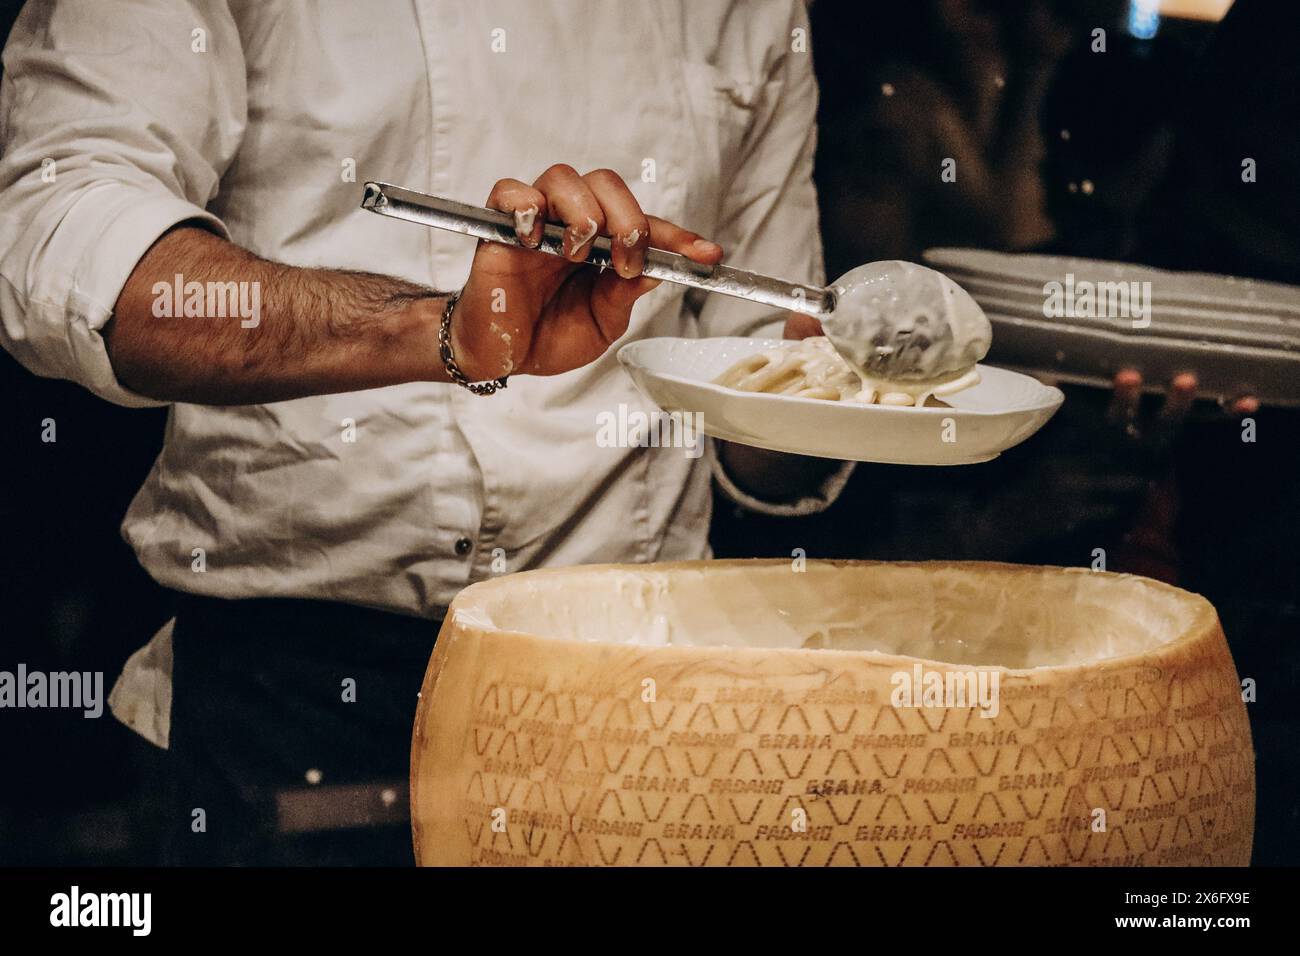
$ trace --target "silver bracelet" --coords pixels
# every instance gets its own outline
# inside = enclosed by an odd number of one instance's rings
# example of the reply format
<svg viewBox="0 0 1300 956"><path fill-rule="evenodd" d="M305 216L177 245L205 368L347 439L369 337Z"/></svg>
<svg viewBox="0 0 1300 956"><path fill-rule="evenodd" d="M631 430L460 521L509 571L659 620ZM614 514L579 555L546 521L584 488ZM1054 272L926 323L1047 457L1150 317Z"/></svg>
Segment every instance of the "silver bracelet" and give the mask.
<svg viewBox="0 0 1300 956"><path fill-rule="evenodd" d="M443 310L438 336L440 357L448 374L452 381L477 395L486 396L494 394L498 389L504 389L508 384L505 376L489 381L473 382L469 380L454 358L451 341L451 319L453 310L461 295L459 290L449 296Z"/></svg>

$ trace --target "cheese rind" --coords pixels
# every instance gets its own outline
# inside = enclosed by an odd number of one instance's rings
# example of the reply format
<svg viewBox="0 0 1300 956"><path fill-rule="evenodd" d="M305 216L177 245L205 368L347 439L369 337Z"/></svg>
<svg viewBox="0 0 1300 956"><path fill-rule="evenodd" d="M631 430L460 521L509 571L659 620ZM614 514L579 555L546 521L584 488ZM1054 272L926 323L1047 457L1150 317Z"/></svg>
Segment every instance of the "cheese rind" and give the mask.
<svg viewBox="0 0 1300 956"><path fill-rule="evenodd" d="M417 860L432 865L1246 865L1253 836L1254 766L1250 732L1233 663L1213 608L1200 597L1142 578L1081 570L966 563L889 564L851 562L723 561L524 572L470 586L452 604L426 675L412 746L412 812ZM898 696L905 683L922 690L932 677L977 688L980 673L997 695L929 706Z"/></svg>

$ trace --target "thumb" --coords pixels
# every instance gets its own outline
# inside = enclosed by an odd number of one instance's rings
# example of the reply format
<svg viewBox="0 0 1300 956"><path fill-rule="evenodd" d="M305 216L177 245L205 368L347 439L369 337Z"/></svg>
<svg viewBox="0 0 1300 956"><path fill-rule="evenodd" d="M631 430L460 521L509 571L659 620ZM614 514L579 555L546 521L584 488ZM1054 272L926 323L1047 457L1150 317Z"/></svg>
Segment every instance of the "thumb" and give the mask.
<svg viewBox="0 0 1300 956"><path fill-rule="evenodd" d="M787 315L784 327L783 338L790 340L800 340L811 337L821 336L825 334L820 322L812 316L800 313L792 312Z"/></svg>
<svg viewBox="0 0 1300 956"><path fill-rule="evenodd" d="M593 293L593 313L606 339L612 341L622 335L626 329L632 307L636 300L659 285L661 280L643 276L625 280L610 269L598 277ZM682 255L703 265L713 265L720 261L724 250L717 244L702 238L698 234L658 217L648 216L651 246Z"/></svg>

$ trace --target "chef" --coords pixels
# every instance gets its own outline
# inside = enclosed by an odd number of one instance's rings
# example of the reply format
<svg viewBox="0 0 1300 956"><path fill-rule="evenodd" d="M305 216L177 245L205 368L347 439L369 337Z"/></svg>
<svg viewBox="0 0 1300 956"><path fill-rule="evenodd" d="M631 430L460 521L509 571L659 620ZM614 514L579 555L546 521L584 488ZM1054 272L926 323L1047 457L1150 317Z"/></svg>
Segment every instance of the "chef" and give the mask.
<svg viewBox="0 0 1300 956"><path fill-rule="evenodd" d="M416 695L440 619L460 588L495 574L549 565L706 558L712 480L741 505L778 515L823 509L846 481L848 467L722 445L701 457L636 441L597 441L598 420L626 408L651 411L616 363L611 345L637 337L780 334L783 316L727 297L700 297L639 275L650 244L710 265L721 260L806 282L823 282L812 168L816 95L805 11L798 1L633 4L556 0L525 3L377 0L366 4L52 0L26 6L7 43L0 103L0 344L36 374L72 379L112 403L170 408L164 448L124 519L123 534L153 578L178 595L177 615L127 663L109 702L120 719L169 753L168 861L189 863L398 862L410 859L409 835L401 825L309 852L275 835L277 793L405 778ZM564 225L569 262L399 223L358 209L364 180L379 179L511 212L521 239L535 245L544 220ZM578 265L597 234L612 237L614 268L603 273Z"/></svg>

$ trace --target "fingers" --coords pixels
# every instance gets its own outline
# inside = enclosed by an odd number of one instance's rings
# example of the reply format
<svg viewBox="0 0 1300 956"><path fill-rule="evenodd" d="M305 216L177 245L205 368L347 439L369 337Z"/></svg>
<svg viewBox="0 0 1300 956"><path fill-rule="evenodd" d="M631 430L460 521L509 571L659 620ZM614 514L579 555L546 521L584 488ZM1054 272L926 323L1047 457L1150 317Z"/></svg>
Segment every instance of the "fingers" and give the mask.
<svg viewBox="0 0 1300 956"><path fill-rule="evenodd" d="M529 193L518 196L517 203L537 204L536 238L540 238L541 209L549 209L551 218L565 225L562 252L571 261L582 262L588 253L590 243L598 234L611 236L611 260L615 273L626 280L641 275L647 249L652 245L678 253L702 264L716 264L724 255L721 247L680 226L645 214L625 181L614 170L598 169L580 177L570 165L556 164L547 169L537 180ZM497 185L512 184L507 196L514 197L518 192L513 179Z"/></svg>
<svg viewBox="0 0 1300 956"><path fill-rule="evenodd" d="M590 186L572 167L564 164L550 166L538 179L534 185L545 197L553 216L565 225L562 252L570 261L579 262L585 258L589 242L606 228L606 215Z"/></svg>
<svg viewBox="0 0 1300 956"><path fill-rule="evenodd" d="M1257 396L1247 394L1237 397L1228 404L1228 409L1231 414L1237 417L1244 417L1256 414L1261 407L1261 403Z"/></svg>
<svg viewBox="0 0 1300 956"><path fill-rule="evenodd" d="M660 280L639 275L634 279L621 279L609 274L600 277L595 287L593 299L593 313L606 340L612 342L625 332L632 306L638 298L655 288ZM723 251L719 245L673 223L653 216L646 216L649 235L644 244L683 255L704 265L714 265L722 259ZM617 233L612 245L618 245Z"/></svg>
<svg viewBox="0 0 1300 956"><path fill-rule="evenodd" d="M596 306L594 312L603 333L610 342L625 332L632 304L659 284L659 280L641 276L631 281L607 274L598 280L595 291ZM704 265L716 264L723 257L723 249L718 245L685 228L654 216L647 216L649 231L649 245L685 256Z"/></svg>
<svg viewBox="0 0 1300 956"><path fill-rule="evenodd" d="M1163 425L1175 427L1182 424L1186 419L1194 401L1198 385L1198 379L1194 373L1186 372L1173 377L1159 416Z"/></svg>
<svg viewBox="0 0 1300 956"><path fill-rule="evenodd" d="M792 312L787 315L784 327L783 338L790 340L800 340L810 337L822 336L825 334L820 322L815 317L800 313Z"/></svg>
<svg viewBox="0 0 1300 956"><path fill-rule="evenodd" d="M621 176L609 169L598 169L582 177L604 212L607 233L611 239L611 257L613 268L619 276L629 279L640 275L644 265L645 251L650 246L650 225L637 200Z"/></svg>
<svg viewBox="0 0 1300 956"><path fill-rule="evenodd" d="M1107 420L1114 426L1121 428L1126 436L1135 442L1140 439L1145 448L1145 453L1158 460L1175 442L1193 407L1199 385L1198 376L1192 372L1183 372L1175 375L1168 385L1159 413L1142 429L1140 421L1140 407L1143 381L1141 373L1133 369L1124 369L1115 376L1113 397L1107 413Z"/></svg>
<svg viewBox="0 0 1300 956"><path fill-rule="evenodd" d="M1169 383L1161 409L1150 429L1147 438L1150 445L1150 453L1158 456L1164 454L1167 449L1173 445L1191 411L1199 384L1197 377L1194 373L1185 372L1177 375Z"/></svg>
<svg viewBox="0 0 1300 956"><path fill-rule="evenodd" d="M1142 374L1134 369L1126 369L1117 373L1113 381L1114 385L1112 400L1107 413L1107 422L1123 429L1125 433L1131 436L1137 436L1137 418L1142 391Z"/></svg>
<svg viewBox="0 0 1300 956"><path fill-rule="evenodd" d="M651 244L658 248L683 255L701 264L712 265L718 263L724 254L721 246L673 223L651 216L647 218L650 224Z"/></svg>
<svg viewBox="0 0 1300 956"><path fill-rule="evenodd" d="M486 206L514 215L516 236L527 246L535 249L541 241L543 226L547 216L547 199L540 190L514 179L502 179L496 183L490 194Z"/></svg>

